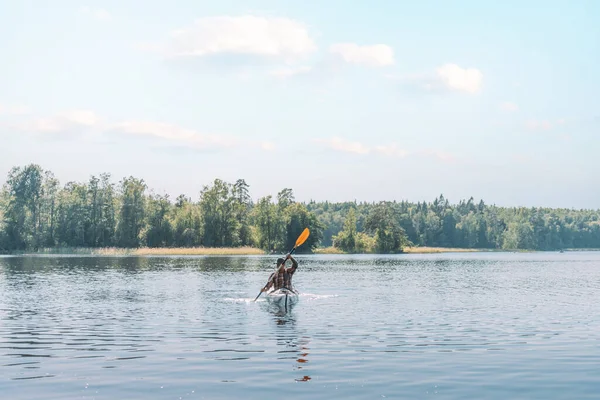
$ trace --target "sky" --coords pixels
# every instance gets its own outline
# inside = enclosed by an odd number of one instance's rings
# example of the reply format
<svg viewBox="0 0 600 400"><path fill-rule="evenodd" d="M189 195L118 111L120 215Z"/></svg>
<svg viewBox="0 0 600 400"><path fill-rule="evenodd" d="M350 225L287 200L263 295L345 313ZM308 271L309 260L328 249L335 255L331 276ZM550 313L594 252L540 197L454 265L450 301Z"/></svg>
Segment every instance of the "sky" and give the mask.
<svg viewBox="0 0 600 400"><path fill-rule="evenodd" d="M53 172L63 184L109 171L115 182L126 176L140 177L157 193L168 193L173 198L182 193L197 199L201 189L217 178L230 182L245 178L255 199L292 187L298 201L375 201L388 200L431 201L441 194L453 203L472 197L503 206L600 208L600 23L600 2L594 1L402 1L280 0L158 1L154 0L52 1L52 6L31 0L0 2L0 182L12 167L35 163Z"/></svg>

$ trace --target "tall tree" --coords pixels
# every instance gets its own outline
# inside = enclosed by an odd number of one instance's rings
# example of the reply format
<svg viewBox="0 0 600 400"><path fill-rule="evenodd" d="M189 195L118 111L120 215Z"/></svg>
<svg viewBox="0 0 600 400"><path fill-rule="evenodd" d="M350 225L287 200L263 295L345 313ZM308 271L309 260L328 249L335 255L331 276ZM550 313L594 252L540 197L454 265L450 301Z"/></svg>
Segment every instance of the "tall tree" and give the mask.
<svg viewBox="0 0 600 400"><path fill-rule="evenodd" d="M278 211L278 207L272 202L272 196L265 196L259 200L253 211L253 216L257 229L258 243L259 247L270 252L272 252L281 247L282 243L281 239L283 230L282 221Z"/></svg>
<svg viewBox="0 0 600 400"><path fill-rule="evenodd" d="M376 251L380 253L395 253L402 252L404 247L409 244L408 240L404 231L400 226L394 214L392 206L389 202L381 202L374 207L369 214L366 225L367 230L375 234L376 242Z"/></svg>
<svg viewBox="0 0 600 400"><path fill-rule="evenodd" d="M199 207L192 203L190 199L183 195L177 197L173 212L174 214L173 231L173 240L174 246L181 247L186 247L199 246L201 242L201 233L202 226L201 213Z"/></svg>
<svg viewBox="0 0 600 400"><path fill-rule="evenodd" d="M4 212L5 220L5 225L8 247L12 249L25 249L30 247L37 248L42 242L42 234L43 230L41 214L43 195L43 180L44 172L40 166L35 164L31 164L24 167L16 167L10 170L5 187L6 195L7 199Z"/></svg>
<svg viewBox="0 0 600 400"><path fill-rule="evenodd" d="M120 247L138 247L140 243L140 234L144 225L145 209L145 198L144 194L148 186L143 182L145 181L132 177L123 179L120 183L121 205L117 227L117 242Z"/></svg>
<svg viewBox="0 0 600 400"><path fill-rule="evenodd" d="M318 220L315 215L309 212L304 204L297 203L291 203L285 210L284 222L285 230L284 232L285 236L284 248L280 248L280 251L288 251L294 246L297 239L305 228L309 228L311 234L301 248L296 251L301 252L312 252L318 245L322 238L323 226Z"/></svg>
<svg viewBox="0 0 600 400"><path fill-rule="evenodd" d="M204 223L203 241L205 246L212 247L235 246L239 244L239 224L236 218L236 200L232 195L232 185L219 179L215 179L212 186L204 186L200 196L200 205L202 212Z"/></svg>
<svg viewBox="0 0 600 400"><path fill-rule="evenodd" d="M353 207L348 212L344 224L343 230L336 235L333 242L335 247L337 247L344 251L352 253L356 251L357 232L356 223L356 213Z"/></svg>
<svg viewBox="0 0 600 400"><path fill-rule="evenodd" d="M249 192L249 185L242 179L238 179L233 186L232 193L236 203L236 216L239 232L238 236L240 245L245 246L249 246L253 244L252 232L250 226L249 219L249 215L252 208L252 201Z"/></svg>
<svg viewBox="0 0 600 400"><path fill-rule="evenodd" d="M97 240L98 246L106 247L115 245L116 224L115 187L111 180L110 174L105 173L100 175L100 204L99 215L97 215L98 222L98 235Z"/></svg>
<svg viewBox="0 0 600 400"><path fill-rule="evenodd" d="M75 247L84 247L92 245L88 239L87 235L90 231L90 218L88 200L88 190L87 185L74 182L68 182L60 192L59 197L58 220L57 234L59 243L64 246Z"/></svg>
<svg viewBox="0 0 600 400"><path fill-rule="evenodd" d="M151 247L170 247L173 241L173 230L169 216L172 206L167 195L153 195L149 197L147 205L147 226L143 235L144 237L146 246Z"/></svg>

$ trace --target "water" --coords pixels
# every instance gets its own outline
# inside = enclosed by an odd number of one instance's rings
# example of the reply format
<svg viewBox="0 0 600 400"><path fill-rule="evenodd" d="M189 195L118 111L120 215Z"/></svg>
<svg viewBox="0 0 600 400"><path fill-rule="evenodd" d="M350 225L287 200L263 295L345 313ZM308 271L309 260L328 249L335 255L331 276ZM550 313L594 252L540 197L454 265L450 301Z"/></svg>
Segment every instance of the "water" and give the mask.
<svg viewBox="0 0 600 400"><path fill-rule="evenodd" d="M397 398L575 399L598 398L600 387L600 252L522 254L512 253L376 256L298 256L301 265L293 281L302 294L290 311L272 305L263 299L252 302L272 269L274 257L0 257L0 391L2 399L218 399L263 398L321 399L340 398L366 399Z"/></svg>

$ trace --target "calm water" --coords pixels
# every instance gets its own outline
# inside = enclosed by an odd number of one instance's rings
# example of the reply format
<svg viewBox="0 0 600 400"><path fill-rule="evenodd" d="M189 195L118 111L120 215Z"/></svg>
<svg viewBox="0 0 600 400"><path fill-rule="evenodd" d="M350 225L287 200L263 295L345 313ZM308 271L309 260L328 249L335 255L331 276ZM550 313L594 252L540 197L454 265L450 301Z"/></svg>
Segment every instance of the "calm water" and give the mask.
<svg viewBox="0 0 600 400"><path fill-rule="evenodd" d="M252 302L271 271L275 257L0 257L0 398L6 399L240 399L285 397L299 399L364 398L579 399L600 397L600 252L523 254L499 253L440 255L362 256L298 256L300 267L294 281L301 294L300 301L290 310L281 309L262 299Z"/></svg>

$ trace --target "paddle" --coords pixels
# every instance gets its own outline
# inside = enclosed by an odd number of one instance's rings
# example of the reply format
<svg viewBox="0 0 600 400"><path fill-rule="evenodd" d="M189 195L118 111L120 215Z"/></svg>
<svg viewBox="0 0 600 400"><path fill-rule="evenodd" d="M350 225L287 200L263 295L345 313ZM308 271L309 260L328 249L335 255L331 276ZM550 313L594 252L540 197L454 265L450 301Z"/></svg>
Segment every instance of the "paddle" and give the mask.
<svg viewBox="0 0 600 400"><path fill-rule="evenodd" d="M306 241L310 234L309 228L305 228L296 241L295 245L286 256L284 259L283 266L287 260L287 256L291 255L296 249L298 247L304 243ZM254 300L255 301L259 298L262 293L262 289Z"/></svg>

